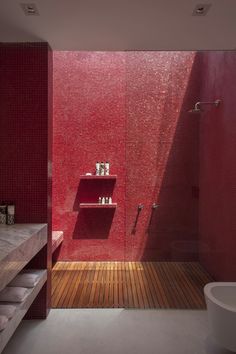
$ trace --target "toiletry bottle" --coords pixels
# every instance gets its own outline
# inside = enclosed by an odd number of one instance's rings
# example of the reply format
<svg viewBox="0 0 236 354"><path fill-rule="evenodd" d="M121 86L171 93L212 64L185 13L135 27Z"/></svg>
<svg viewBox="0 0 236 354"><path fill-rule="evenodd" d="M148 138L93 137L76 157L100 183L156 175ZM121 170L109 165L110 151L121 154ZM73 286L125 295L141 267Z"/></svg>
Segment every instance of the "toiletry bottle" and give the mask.
<svg viewBox="0 0 236 354"><path fill-rule="evenodd" d="M110 166L109 162L106 162L105 165L105 175L109 175L110 171L108 170L110 170Z"/></svg>
<svg viewBox="0 0 236 354"><path fill-rule="evenodd" d="M100 175L100 163L98 162L96 162L96 175Z"/></svg>
<svg viewBox="0 0 236 354"><path fill-rule="evenodd" d="M102 204L105 204L105 197L102 197Z"/></svg>
<svg viewBox="0 0 236 354"><path fill-rule="evenodd" d="M112 197L109 197L109 204L112 204Z"/></svg>
<svg viewBox="0 0 236 354"><path fill-rule="evenodd" d="M0 224L6 224L7 220L7 205L5 203L1 203L0 208Z"/></svg>
<svg viewBox="0 0 236 354"><path fill-rule="evenodd" d="M98 203L101 204L102 202L102 198L100 196L99 199Z"/></svg>
<svg viewBox="0 0 236 354"><path fill-rule="evenodd" d="M13 225L15 222L15 205L11 204L7 205L7 224L9 225Z"/></svg>
<svg viewBox="0 0 236 354"><path fill-rule="evenodd" d="M109 198L107 197L105 197L105 203L108 204L109 202Z"/></svg>
<svg viewBox="0 0 236 354"><path fill-rule="evenodd" d="M105 166L104 162L101 162L100 167L100 175L104 175L105 173Z"/></svg>

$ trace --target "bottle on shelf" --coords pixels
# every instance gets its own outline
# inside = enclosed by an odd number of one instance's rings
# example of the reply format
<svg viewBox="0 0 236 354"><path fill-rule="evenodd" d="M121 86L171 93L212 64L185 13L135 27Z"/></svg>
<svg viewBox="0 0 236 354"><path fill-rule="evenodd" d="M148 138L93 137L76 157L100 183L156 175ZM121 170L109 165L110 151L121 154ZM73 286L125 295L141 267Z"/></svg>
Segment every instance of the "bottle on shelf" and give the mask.
<svg viewBox="0 0 236 354"><path fill-rule="evenodd" d="M109 199L108 203L111 204L112 204L112 197L109 197Z"/></svg>
<svg viewBox="0 0 236 354"><path fill-rule="evenodd" d="M7 224L9 225L13 225L15 222L15 205L11 204L7 205Z"/></svg>
<svg viewBox="0 0 236 354"><path fill-rule="evenodd" d="M105 174L105 164L106 163L102 162L100 164L100 175L104 176Z"/></svg>
<svg viewBox="0 0 236 354"><path fill-rule="evenodd" d="M5 203L1 203L0 208L0 224L6 224L7 222L7 205Z"/></svg>
<svg viewBox="0 0 236 354"><path fill-rule="evenodd" d="M102 197L99 197L98 203L101 204L102 204Z"/></svg>
<svg viewBox="0 0 236 354"><path fill-rule="evenodd" d="M110 166L109 162L105 162L105 175L109 175L110 173Z"/></svg>
<svg viewBox="0 0 236 354"><path fill-rule="evenodd" d="M100 162L96 162L96 175L100 175Z"/></svg>
<svg viewBox="0 0 236 354"><path fill-rule="evenodd" d="M105 197L102 197L102 204L105 204Z"/></svg>

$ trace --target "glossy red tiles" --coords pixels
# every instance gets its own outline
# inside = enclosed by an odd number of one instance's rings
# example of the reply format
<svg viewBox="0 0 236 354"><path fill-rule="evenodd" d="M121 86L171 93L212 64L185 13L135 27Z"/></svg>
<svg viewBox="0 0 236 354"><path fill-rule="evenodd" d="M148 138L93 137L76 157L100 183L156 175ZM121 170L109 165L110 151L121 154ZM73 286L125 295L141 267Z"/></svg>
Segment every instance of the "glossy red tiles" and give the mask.
<svg viewBox="0 0 236 354"><path fill-rule="evenodd" d="M95 260L124 259L125 194L125 121L126 117L125 98L125 76L124 53L88 52L54 52L54 134L53 157L53 220L54 230L64 230L64 240L60 254L60 259L67 260ZM95 173L95 161L110 161L110 173L118 176L117 180L83 180L79 177L87 172ZM102 195L107 196L112 195L112 200L118 204L116 210L79 210L79 202L96 202Z"/></svg>
<svg viewBox="0 0 236 354"><path fill-rule="evenodd" d="M181 53L177 52L159 53L131 53L127 59L128 74L127 83L127 103L128 109L126 147L127 178L126 183L126 250L128 259L143 260L192 260L197 259L197 249L189 251L189 245L196 244L198 227L197 223L198 203L192 196L192 186L198 184L198 121L189 119L187 111L199 93L199 65L194 53L190 52ZM140 214L135 233L132 229L137 213L137 207L140 202L144 207ZM158 208L152 209L153 203L158 203ZM181 243L185 248L177 246Z"/></svg>
<svg viewBox="0 0 236 354"><path fill-rule="evenodd" d="M163 52L131 52L127 53L97 52L54 52L54 126L53 167L53 218L54 230L64 230L64 240L59 256L60 260L70 260L175 259L174 253L170 251L171 245L180 240L194 241L197 236L197 200L192 197L192 186L197 185L198 145L198 122L190 120L184 110L192 106L198 91L198 68L195 62L195 53ZM96 161L110 160L112 173L118 176L115 184L108 181L82 181L79 176L87 172L94 172ZM116 211L93 210L79 211L79 202L96 201L101 194L112 194L113 201L118 203ZM143 203L144 207L137 224L136 233L131 235L136 216L138 203ZM152 203L158 200L161 205L149 224ZM183 252L177 257L196 259L196 254L189 256L189 252Z"/></svg>
<svg viewBox="0 0 236 354"><path fill-rule="evenodd" d="M0 152L1 171L0 176L0 199L13 202L16 207L15 219L17 223L48 223L48 244L29 265L34 268L48 268L50 276L51 261L50 247L51 229L51 180L50 167L52 163L51 149L52 141L52 59L52 52L46 43L27 43L9 44L0 44L0 139L1 143ZM35 301L27 317L45 317L50 306L50 277L46 285Z"/></svg>
<svg viewBox="0 0 236 354"><path fill-rule="evenodd" d="M201 95L201 100L210 100L221 99L222 103L218 109L206 107L200 118L200 186L199 232L200 258L205 268L219 281L236 281L236 258L235 254L236 244L236 220L235 216L236 204L236 167L235 162L236 140L236 108L235 104L236 60L236 52L211 52L202 54L203 77Z"/></svg>
<svg viewBox="0 0 236 354"><path fill-rule="evenodd" d="M63 260L196 260L199 253L202 264L218 280L235 280L236 263L234 255L235 243L235 171L234 162L235 142L234 115L235 53L151 52L55 52L53 75L54 92L53 167L53 198L51 202L51 151L50 146L52 129L49 117L52 112L50 105L52 64L46 44L1 45L0 53L0 100L1 176L0 191L1 199L12 200L16 205L16 222L48 222L51 231L51 205L53 204L53 229L64 231L65 238L58 257ZM95 170L95 162L108 160L111 164L111 173L117 175L117 180L82 180L80 176ZM117 204L116 210L79 210L79 202L94 202L102 194L109 194ZM206 100L222 99L222 104L218 110L210 110L199 116L191 116L187 112L199 99ZM45 288L35 310L35 315L40 316L45 308ZM50 263L49 250L35 264ZM136 221L137 209L139 204L144 205ZM158 208L152 209L153 202L158 204Z"/></svg>

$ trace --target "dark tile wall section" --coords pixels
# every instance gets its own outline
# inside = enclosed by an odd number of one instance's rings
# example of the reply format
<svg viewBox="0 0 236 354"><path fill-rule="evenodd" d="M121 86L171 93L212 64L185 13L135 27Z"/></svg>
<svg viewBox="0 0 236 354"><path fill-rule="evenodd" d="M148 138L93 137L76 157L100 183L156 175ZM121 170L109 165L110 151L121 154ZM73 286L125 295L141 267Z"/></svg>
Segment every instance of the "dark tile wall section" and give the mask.
<svg viewBox="0 0 236 354"><path fill-rule="evenodd" d="M52 127L52 86L49 81L52 74L52 53L46 43L37 43L31 44L24 43L20 44L1 44L0 49L0 139L0 161L1 165L0 184L0 199L13 202L16 206L16 223L49 223L49 245L51 234L51 203L50 199L51 189L50 169L51 165L51 149L52 137L51 133ZM42 291L42 298L38 297L38 305L33 309L32 316L45 318L47 309L50 305L50 297L46 298ZM50 249L45 248L43 257L38 258L33 261L32 265L41 268L50 268L51 259ZM47 287L50 294L50 280Z"/></svg>
<svg viewBox="0 0 236 354"><path fill-rule="evenodd" d="M235 162L236 142L236 107L235 103L236 63L236 52L210 52L202 54L203 77L202 84L202 100L214 100L218 98L222 100L222 105L217 109L211 108L207 108L200 118L200 200L199 223L200 251L200 258L203 265L212 275L217 281L236 281L236 258L235 254L236 244L236 220L235 216L236 206L236 166Z"/></svg>
<svg viewBox="0 0 236 354"><path fill-rule="evenodd" d="M94 52L54 52L54 128L53 161L53 226L55 230L63 230L65 238L60 251L59 260L136 260L145 259L164 260L171 259L187 260L196 259L196 252L198 201L194 192L198 189L198 120L189 118L187 111L199 96L199 67L194 53L167 52L163 53L155 52L106 53ZM80 181L80 176L86 172L94 172L95 162L109 160L111 164L111 172L118 175L117 183ZM96 201L101 193L113 193L113 200L119 204L114 214L110 211L78 211L80 201ZM143 203L145 207L140 215L135 232L133 229L138 203ZM160 207L153 216L150 223L152 202L160 202Z"/></svg>

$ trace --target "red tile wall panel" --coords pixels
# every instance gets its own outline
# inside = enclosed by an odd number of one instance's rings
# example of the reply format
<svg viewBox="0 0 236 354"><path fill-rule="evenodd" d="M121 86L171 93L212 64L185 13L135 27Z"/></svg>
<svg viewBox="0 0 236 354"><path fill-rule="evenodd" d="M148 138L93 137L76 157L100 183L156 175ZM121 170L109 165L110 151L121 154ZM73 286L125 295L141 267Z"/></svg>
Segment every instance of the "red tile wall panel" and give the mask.
<svg viewBox="0 0 236 354"><path fill-rule="evenodd" d="M72 261L81 260L102 260L123 259L124 255L125 197L125 122L126 118L125 101L125 53L89 52L54 52L54 132L53 155L53 229L64 231L64 239L61 249L59 259ZM110 161L110 173L118 175L117 181L96 181L80 180L80 176L88 172L94 173L96 161ZM79 212L79 202L97 201L100 195L112 195L113 201L119 204L116 210L84 210Z"/></svg>
<svg viewBox="0 0 236 354"><path fill-rule="evenodd" d="M49 246L51 234L51 204L50 200L51 190L51 179L50 175L52 134L52 86L50 82L50 76L52 76L52 53L46 43L20 43L16 44L0 44L0 142L0 161L1 165L0 184L0 201L12 201L16 206L15 222L20 223L48 223L49 236ZM51 256L50 247L44 249L44 255L40 258L35 259L34 266L40 268L48 268L50 273ZM50 303L50 297L45 298L42 291L42 298L37 302L45 305L38 305L31 314L37 313L37 317L45 317ZM48 294L50 294L50 278L48 284Z"/></svg>
<svg viewBox="0 0 236 354"><path fill-rule="evenodd" d="M202 54L203 77L202 84L202 100L210 100L221 99L222 103L219 108L205 107L205 112L201 114L200 121L200 198L199 225L200 249L200 258L202 263L217 281L236 281L236 259L235 255L236 243L236 220L235 216L236 204L236 166L235 162L236 140L236 108L235 104L236 60L236 52L210 52Z"/></svg>
<svg viewBox="0 0 236 354"><path fill-rule="evenodd" d="M198 202L192 191L198 187L198 120L191 120L186 112L199 96L199 67L194 53L166 52L131 52L127 53L97 52L54 52L54 132L53 155L53 229L64 231L64 241L60 250L59 260L100 260L179 259L183 260L196 259L196 249ZM111 173L118 175L117 181L80 181L80 176L86 172L94 172L96 161L105 161L111 162ZM119 204L115 212L102 210L84 210L79 212L79 202L96 201L99 195L113 194L113 200ZM144 204L144 208L140 215L135 233L133 231L138 202ZM154 201L160 203L160 207L151 220L151 206ZM179 250L178 241L183 241L186 251Z"/></svg>
<svg viewBox="0 0 236 354"><path fill-rule="evenodd" d="M140 53L129 53L127 60L127 115L126 158L127 173L126 186L127 195L126 202L126 250L128 259L161 261L180 260L185 261L197 259L198 216L198 200L192 195L192 187L198 185L198 145L199 123L198 119L191 119L187 112L199 96L200 68L196 54L192 52L150 52ZM143 204L144 208L139 215L136 227L134 227L139 203ZM158 208L152 209L153 203L158 204Z"/></svg>

